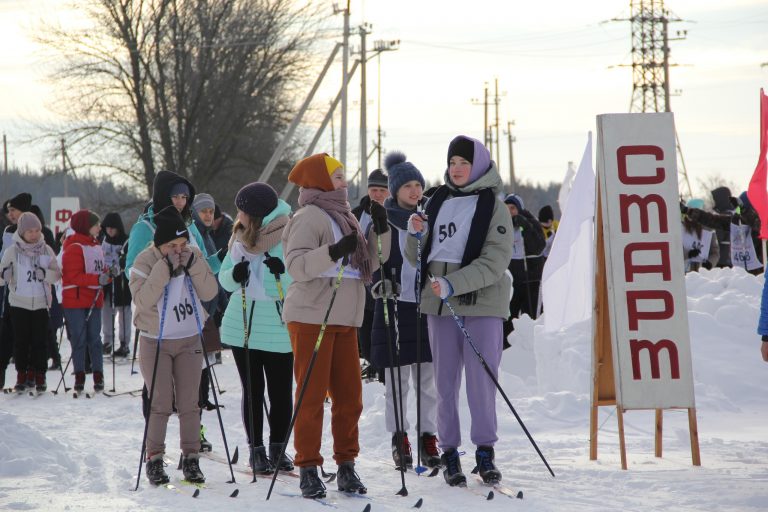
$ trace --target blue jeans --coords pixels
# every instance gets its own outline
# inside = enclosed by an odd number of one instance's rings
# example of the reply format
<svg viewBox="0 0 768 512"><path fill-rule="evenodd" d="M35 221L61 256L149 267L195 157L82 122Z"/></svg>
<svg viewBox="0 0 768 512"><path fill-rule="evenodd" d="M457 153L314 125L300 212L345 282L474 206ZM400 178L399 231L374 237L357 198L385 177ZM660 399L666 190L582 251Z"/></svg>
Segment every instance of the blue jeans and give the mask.
<svg viewBox="0 0 768 512"><path fill-rule="evenodd" d="M103 373L103 351L100 333L101 329L101 311L94 307L86 321L89 309L79 308L81 309L64 309L64 315L67 323L72 349L72 357L75 372L85 372L85 350L89 351L93 371Z"/></svg>

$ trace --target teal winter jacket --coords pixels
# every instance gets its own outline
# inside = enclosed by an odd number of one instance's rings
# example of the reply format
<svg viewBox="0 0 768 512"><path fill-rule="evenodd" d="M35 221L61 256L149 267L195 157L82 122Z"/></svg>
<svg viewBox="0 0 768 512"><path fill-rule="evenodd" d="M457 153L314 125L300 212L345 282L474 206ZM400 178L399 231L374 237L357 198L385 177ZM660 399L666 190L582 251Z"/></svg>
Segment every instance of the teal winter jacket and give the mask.
<svg viewBox="0 0 768 512"><path fill-rule="evenodd" d="M246 319L251 318L248 348L280 353L292 352L289 335L277 310L278 292L275 278L263 263L263 254L251 262L250 279L260 278L268 300L252 300L246 296ZM237 347L244 347L243 305L241 287L232 277L233 266L240 261L233 261L231 247L223 262L218 275L220 283L225 290L232 293L224 315L220 329L222 343ZM263 219L263 226L281 216L288 216L291 212L290 206L280 199L276 208ZM269 255L284 260L282 242L267 251ZM287 272L281 275L282 286L285 294L292 279Z"/></svg>

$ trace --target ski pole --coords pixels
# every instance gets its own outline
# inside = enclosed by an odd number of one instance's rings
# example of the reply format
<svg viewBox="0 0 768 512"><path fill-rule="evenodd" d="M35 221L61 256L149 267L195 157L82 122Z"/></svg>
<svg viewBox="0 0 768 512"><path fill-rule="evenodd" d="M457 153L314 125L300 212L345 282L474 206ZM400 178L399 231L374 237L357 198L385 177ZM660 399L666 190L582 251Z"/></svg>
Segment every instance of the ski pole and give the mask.
<svg viewBox="0 0 768 512"><path fill-rule="evenodd" d="M111 321L112 341L111 346L112 368L113 385L112 386L111 392L116 392L115 365L115 298L115 294L114 277L111 283L111 296L110 300L111 312Z"/></svg>
<svg viewBox="0 0 768 512"><path fill-rule="evenodd" d="M416 334L416 369L417 379L416 388L417 440L417 464L415 468L415 472L420 475L428 469L421 464L421 455L423 442L421 428L421 340L422 336L421 327L422 318L421 311L421 247L422 235L420 232L416 234L417 243L415 296L416 300L417 317ZM417 214L422 215L421 205L417 206Z"/></svg>
<svg viewBox="0 0 768 512"><path fill-rule="evenodd" d="M85 318L85 322L83 327L77 340L81 339L85 333L87 328L87 324L90 318L96 303L102 291L100 286L89 308ZM56 388L53 392L54 395L57 395L59 388L64 381L64 377L65 373L72 361L74 351L72 351L68 360L66 367L63 368L61 372L62 376ZM65 383L64 385L65 389L65 394L68 390Z"/></svg>
<svg viewBox="0 0 768 512"><path fill-rule="evenodd" d="M210 366L211 371L213 379L214 379L217 389L220 395L224 394L227 390L222 390L219 384L219 383L215 369L215 364Z"/></svg>
<svg viewBox="0 0 768 512"><path fill-rule="evenodd" d="M151 415L151 407L153 399L156 380L158 363L160 354L160 350L164 328L168 300L169 282L164 286L163 297L163 301L162 310L160 314L160 322L158 335L150 387L148 391L147 410L145 417L145 423L141 451L136 484L134 491L138 490L146 449L146 443L148 432L148 428Z"/></svg>
<svg viewBox="0 0 768 512"><path fill-rule="evenodd" d="M133 355L131 367L131 375L138 373L138 372L134 370L134 367L137 356L137 350L139 338L140 334L138 328L135 332L134 341L133 351Z"/></svg>
<svg viewBox="0 0 768 512"><path fill-rule="evenodd" d="M464 323L456 313L453 307L447 299L441 299L443 303L447 306L453 317L463 334L465 339L469 344L487 373L504 399L538 454L553 477L555 475L545 458L509 399L480 352L477 348L465 327ZM431 274L429 277L432 283L436 280Z"/></svg>
<svg viewBox="0 0 768 512"><path fill-rule="evenodd" d="M282 446L278 461L284 458L286 449L297 418L298 412L302 403L306 390L317 356L327 326L327 322L333 305L335 301L336 295L342 279L344 270L348 262L348 256L344 255L335 282L330 302L323 319L308 367L307 372L303 381L286 436L285 441ZM278 471L274 471L266 499L269 500L277 477Z"/></svg>
<svg viewBox="0 0 768 512"><path fill-rule="evenodd" d="M247 321L246 283L247 279L241 283L241 293L242 311L244 335L244 349L246 378L247 398L246 402L248 410L248 422L249 458L249 463L252 473L252 479L251 484L257 481L255 472L254 441L255 437L253 411L253 395L249 347L250 330ZM245 257L242 257L241 263L245 261Z"/></svg>
<svg viewBox="0 0 768 512"><path fill-rule="evenodd" d="M206 353L203 338L202 325L197 306L196 298L197 298L188 269L184 268L185 279L192 304L193 310L195 316L202 352L206 366L209 371L209 379L216 409L219 424L221 431L228 463L232 479L226 483L236 483L226 436L218 400L218 396L214 388L211 373L211 366Z"/></svg>
<svg viewBox="0 0 768 512"><path fill-rule="evenodd" d="M383 285L383 309L385 326L386 338L390 363L389 370L392 393L392 400L396 431L396 436L397 449L402 487L396 494L402 496L408 495L404 477L406 466L403 450L404 436L403 430L404 426L404 419L402 416L402 385L399 365L399 361L393 355L393 343L390 329L389 308L389 297L390 293L387 289L386 283L387 279L385 271L382 253L381 238L377 232L377 253L382 285ZM394 367L398 363L398 378L395 382L395 376ZM393 293L395 287L395 283L390 281ZM400 407L398 413L398 389L400 399L399 403ZM397 300L396 295L393 300Z"/></svg>

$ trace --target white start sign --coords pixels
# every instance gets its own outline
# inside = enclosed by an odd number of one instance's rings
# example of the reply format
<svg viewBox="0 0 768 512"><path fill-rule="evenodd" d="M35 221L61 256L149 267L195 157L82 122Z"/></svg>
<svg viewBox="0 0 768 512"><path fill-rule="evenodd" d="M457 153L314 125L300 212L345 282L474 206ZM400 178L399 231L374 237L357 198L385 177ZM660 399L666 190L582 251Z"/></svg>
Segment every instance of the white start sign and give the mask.
<svg viewBox="0 0 768 512"><path fill-rule="evenodd" d="M695 407L684 273L684 259L679 208L674 119L671 113L611 114L598 116L597 172L600 185L612 345L617 404L624 409L689 408Z"/></svg>
<svg viewBox="0 0 768 512"><path fill-rule="evenodd" d="M51 227L55 236L58 236L59 233L66 230L69 226L71 216L80 209L78 197L51 197Z"/></svg>

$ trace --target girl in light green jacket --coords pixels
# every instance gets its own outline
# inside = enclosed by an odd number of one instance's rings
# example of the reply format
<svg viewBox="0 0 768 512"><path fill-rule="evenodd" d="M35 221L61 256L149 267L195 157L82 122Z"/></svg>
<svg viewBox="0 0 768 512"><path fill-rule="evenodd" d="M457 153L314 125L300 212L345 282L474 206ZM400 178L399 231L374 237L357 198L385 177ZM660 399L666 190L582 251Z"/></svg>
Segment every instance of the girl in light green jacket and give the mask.
<svg viewBox="0 0 768 512"><path fill-rule="evenodd" d="M287 287L291 280L285 270L281 237L291 211L289 205L278 198L273 188L264 183L252 183L242 188L236 196L237 216L227 254L219 273L219 279L223 288L232 294L224 315L221 327L221 341L231 347L243 387L242 416L250 447L250 463L255 472L264 474L271 473L277 466L279 470L291 471L294 466L287 456L278 461L289 427L292 411L293 356L289 337L282 320L283 287ZM270 433L269 456L262 438L265 376L270 405L269 416ZM246 330L248 340L245 346Z"/></svg>

